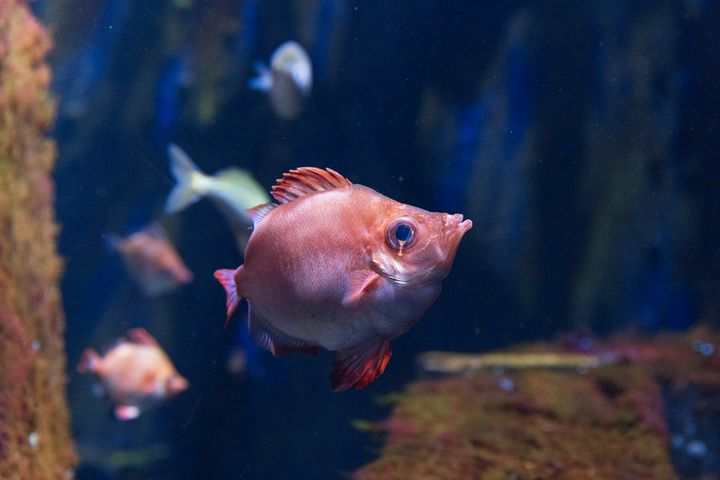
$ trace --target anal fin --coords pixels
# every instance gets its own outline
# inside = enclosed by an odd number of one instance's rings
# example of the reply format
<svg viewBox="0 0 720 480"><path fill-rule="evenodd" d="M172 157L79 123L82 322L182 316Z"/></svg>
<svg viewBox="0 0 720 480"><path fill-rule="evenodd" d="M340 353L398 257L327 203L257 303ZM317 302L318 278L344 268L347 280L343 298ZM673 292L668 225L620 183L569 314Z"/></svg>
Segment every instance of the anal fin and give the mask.
<svg viewBox="0 0 720 480"><path fill-rule="evenodd" d="M353 387L359 389L367 386L384 372L391 355L392 351L389 339L377 339L352 348L341 350L336 355L330 377L332 387L335 392L343 391Z"/></svg>
<svg viewBox="0 0 720 480"><path fill-rule="evenodd" d="M276 357L295 352L301 352L312 355L317 355L319 352L319 346L290 336L282 332L264 319L248 301L248 325L251 338L260 346L268 350Z"/></svg>

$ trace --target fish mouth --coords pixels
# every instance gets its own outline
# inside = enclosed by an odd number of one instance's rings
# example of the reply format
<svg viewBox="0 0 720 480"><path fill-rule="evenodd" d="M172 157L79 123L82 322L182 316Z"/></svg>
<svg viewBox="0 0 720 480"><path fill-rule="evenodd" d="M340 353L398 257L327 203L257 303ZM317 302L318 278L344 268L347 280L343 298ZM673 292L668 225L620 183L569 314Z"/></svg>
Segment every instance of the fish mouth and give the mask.
<svg viewBox="0 0 720 480"><path fill-rule="evenodd" d="M468 231L472 228L473 224L471 220L469 219L465 219L467 220L462 221L458 224L458 228L462 234L466 233ZM460 215L461 217L462 219L462 215Z"/></svg>
<svg viewBox="0 0 720 480"><path fill-rule="evenodd" d="M439 253L441 252L442 260L438 266L437 272L438 278L442 279L446 277L451 268L460 243L466 232L471 229L473 224L471 220L465 219L462 214L453 214L455 215L446 214L445 221L445 232L443 240L437 246Z"/></svg>
<svg viewBox="0 0 720 480"><path fill-rule="evenodd" d="M449 243L449 248L452 253L449 256L449 261L452 262L455 253L465 233L471 229L473 225L472 221L464 218L462 214L455 214L446 216L446 239Z"/></svg>

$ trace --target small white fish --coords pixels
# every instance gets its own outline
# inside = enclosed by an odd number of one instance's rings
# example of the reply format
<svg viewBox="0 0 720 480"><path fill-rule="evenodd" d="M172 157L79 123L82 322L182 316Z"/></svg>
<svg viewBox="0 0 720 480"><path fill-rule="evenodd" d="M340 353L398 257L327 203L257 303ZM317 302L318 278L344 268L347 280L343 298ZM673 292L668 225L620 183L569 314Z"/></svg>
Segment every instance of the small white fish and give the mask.
<svg viewBox="0 0 720 480"><path fill-rule="evenodd" d="M311 62L308 54L297 42L287 41L278 47L271 56L270 68L261 63L255 64L258 76L250 81L249 86L254 89L267 92L274 111L281 119L290 120L298 116L302 109L305 97L309 96L312 88L313 75Z"/></svg>
<svg viewBox="0 0 720 480"><path fill-rule="evenodd" d="M211 176L204 174L181 148L174 144L169 144L168 149L171 172L178 183L170 193L166 203L165 210L168 214L176 213L180 211L204 197L211 199L227 219L234 233L239 250L243 251L253 225L252 220L245 210L267 202L271 200L267 193L255 180L249 172L233 167L222 170Z"/></svg>

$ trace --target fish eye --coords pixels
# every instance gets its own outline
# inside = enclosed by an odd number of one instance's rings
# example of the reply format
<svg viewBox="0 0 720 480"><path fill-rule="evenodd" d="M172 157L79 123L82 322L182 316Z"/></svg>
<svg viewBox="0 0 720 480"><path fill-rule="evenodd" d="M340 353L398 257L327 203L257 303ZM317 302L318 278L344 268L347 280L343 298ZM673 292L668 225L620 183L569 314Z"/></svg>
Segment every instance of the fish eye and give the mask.
<svg viewBox="0 0 720 480"><path fill-rule="evenodd" d="M394 221L388 226L387 233L387 241L390 245L392 247L397 250L402 250L409 247L414 243L416 228L414 224L408 219L402 218Z"/></svg>
<svg viewBox="0 0 720 480"><path fill-rule="evenodd" d="M396 227L395 232L395 236L398 241L403 243L408 241L412 238L413 232L410 226L405 224L401 224Z"/></svg>

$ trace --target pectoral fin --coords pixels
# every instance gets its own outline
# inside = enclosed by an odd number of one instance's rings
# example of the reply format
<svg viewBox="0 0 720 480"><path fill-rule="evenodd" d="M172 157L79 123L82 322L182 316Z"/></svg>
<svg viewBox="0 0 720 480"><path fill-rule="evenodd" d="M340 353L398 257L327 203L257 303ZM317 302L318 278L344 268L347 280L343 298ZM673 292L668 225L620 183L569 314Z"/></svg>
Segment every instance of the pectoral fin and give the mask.
<svg viewBox="0 0 720 480"><path fill-rule="evenodd" d="M333 364L333 368L330 377L332 387L335 392L340 392L352 387L359 389L367 386L384 372L392 352L389 339L377 339L353 348L338 351Z"/></svg>
<svg viewBox="0 0 720 480"><path fill-rule="evenodd" d="M144 374L140 382L139 386L139 390L145 394L149 395L155 392L156 388L157 380L157 374L153 371Z"/></svg>
<svg viewBox="0 0 720 480"><path fill-rule="evenodd" d="M342 304L347 307L352 307L357 305L370 293L379 286L381 278L377 273L371 270L359 270L351 273L349 278L347 291L342 301Z"/></svg>

